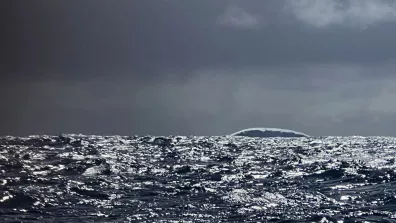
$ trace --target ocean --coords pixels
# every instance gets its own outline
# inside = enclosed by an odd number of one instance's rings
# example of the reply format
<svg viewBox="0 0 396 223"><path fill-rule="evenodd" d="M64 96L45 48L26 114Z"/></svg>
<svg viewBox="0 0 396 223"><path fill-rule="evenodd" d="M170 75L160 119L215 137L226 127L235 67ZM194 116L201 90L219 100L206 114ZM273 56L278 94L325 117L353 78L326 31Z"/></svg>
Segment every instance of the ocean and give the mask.
<svg viewBox="0 0 396 223"><path fill-rule="evenodd" d="M221 136L212 137L196 136L171 136L167 137L145 136L100 136L70 135L50 136L41 135L25 137L0 137L0 222L199 222L361 222L396 222L396 139L389 137L320 137L298 138L256 138Z"/></svg>

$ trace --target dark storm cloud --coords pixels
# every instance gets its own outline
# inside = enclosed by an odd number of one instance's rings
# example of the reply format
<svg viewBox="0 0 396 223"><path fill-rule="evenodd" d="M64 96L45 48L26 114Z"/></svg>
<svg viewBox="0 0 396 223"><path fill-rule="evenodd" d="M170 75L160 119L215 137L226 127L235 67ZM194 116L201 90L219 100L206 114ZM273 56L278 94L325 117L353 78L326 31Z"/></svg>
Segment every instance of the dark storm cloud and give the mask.
<svg viewBox="0 0 396 223"><path fill-rule="evenodd" d="M392 125L396 108L390 101L395 97L394 59L396 54L395 1L351 0L347 1L331 0L312 1L308 0L271 0L187 1L183 0L153 1L106 0L88 1L73 0L65 1L42 0L32 2L2 1L1 40L0 62L2 77L0 92L4 100L0 106L3 126L0 130L0 134L29 134L71 132L102 134L197 134L201 135L224 134L248 127L259 126L289 128L315 135L346 135L351 134L384 135L396 134Z"/></svg>
<svg viewBox="0 0 396 223"><path fill-rule="evenodd" d="M4 75L47 76L82 78L97 76L154 76L164 69L183 69L189 71L205 67L223 68L228 67L238 68L252 66L282 66L307 62L316 63L332 62L353 63L377 62L395 57L396 45L392 44L396 36L396 32L389 23L395 20L395 3L390 1L343 1L349 3L342 7L337 5L339 1L324 0L320 2L299 0L289 1L179 1L123 1L111 2L102 0L93 2L75 0L58 2L47 0L41 0L37 2L27 2L4 3L3 11L8 15L3 25L4 30L2 60ZM360 27L350 27L356 24Z"/></svg>

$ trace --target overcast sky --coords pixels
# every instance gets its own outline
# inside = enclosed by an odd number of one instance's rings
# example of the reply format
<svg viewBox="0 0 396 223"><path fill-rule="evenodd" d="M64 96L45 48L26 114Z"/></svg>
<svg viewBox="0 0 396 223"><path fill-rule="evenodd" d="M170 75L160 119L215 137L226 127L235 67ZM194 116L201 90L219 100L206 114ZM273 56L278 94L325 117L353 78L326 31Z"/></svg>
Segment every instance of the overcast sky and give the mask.
<svg viewBox="0 0 396 223"><path fill-rule="evenodd" d="M65 133L138 135L222 135L251 127L272 127L292 129L312 135L396 135L396 0L160 0L83 0L56 1L52 0L22 1L16 0L3 0L0 4L0 92L2 99L0 106L0 135L55 134Z"/></svg>

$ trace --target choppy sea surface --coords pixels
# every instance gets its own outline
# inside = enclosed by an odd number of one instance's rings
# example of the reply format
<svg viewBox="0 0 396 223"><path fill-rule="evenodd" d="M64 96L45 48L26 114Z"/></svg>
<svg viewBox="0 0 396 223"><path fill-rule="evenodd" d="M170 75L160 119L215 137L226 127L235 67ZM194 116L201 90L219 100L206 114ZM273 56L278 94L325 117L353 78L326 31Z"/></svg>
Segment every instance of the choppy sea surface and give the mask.
<svg viewBox="0 0 396 223"><path fill-rule="evenodd" d="M159 137L149 136L141 137L63 135L59 136L0 137L0 222L211 222L396 222L396 139L388 137L331 137L309 138L273 138L259 139L239 137Z"/></svg>

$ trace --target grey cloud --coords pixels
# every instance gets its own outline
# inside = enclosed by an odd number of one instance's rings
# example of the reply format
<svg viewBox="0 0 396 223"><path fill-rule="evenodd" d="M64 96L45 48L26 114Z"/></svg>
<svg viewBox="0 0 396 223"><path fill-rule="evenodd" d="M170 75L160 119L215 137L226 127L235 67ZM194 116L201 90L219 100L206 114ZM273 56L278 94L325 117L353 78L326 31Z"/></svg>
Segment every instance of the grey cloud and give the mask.
<svg viewBox="0 0 396 223"><path fill-rule="evenodd" d="M381 112L391 114L396 114L396 103L391 103L395 100L396 96L396 81L394 80L390 80L392 81L387 81L384 83L382 88L379 94L372 98L372 99L368 105L369 110L373 112Z"/></svg>
<svg viewBox="0 0 396 223"><path fill-rule="evenodd" d="M291 0L286 2L286 6L295 16L299 20L309 25L320 28L332 25L343 25L361 28L365 28L371 25L383 23L385 22L396 21L396 2L393 0L321 0L317 1L307 0Z"/></svg>
<svg viewBox="0 0 396 223"><path fill-rule="evenodd" d="M388 123L394 120L393 116L396 112L396 106L389 102L396 94L395 87L395 78L380 76L375 81L365 78L367 70L379 73L381 71L370 66L350 65L308 65L304 67L292 67L281 69L255 68L233 69L205 69L197 70L183 81L165 78L143 83L132 79L110 80L97 80L78 82L52 81L40 81L11 85L3 95L12 95L20 91L26 96L20 96L18 102L9 100L2 104L3 108L18 107L18 113L9 117L9 123L15 123L7 131L16 134L37 133L36 127L40 125L41 133L54 134L65 132L79 132L89 134L114 134L129 135L133 134L176 135L223 135L246 127L265 126L295 129L313 135L351 135L355 134L376 135L396 135L394 128ZM305 75L293 76L301 73Z"/></svg>
<svg viewBox="0 0 396 223"><path fill-rule="evenodd" d="M235 27L238 28L258 28L258 27L263 25L263 23L258 16L253 15L249 13L242 8L235 5L229 5L226 9L226 11L222 15L218 17L216 22L218 25Z"/></svg>
<svg viewBox="0 0 396 223"><path fill-rule="evenodd" d="M209 1L159 1L155 4L145 1L134 2L123 0L112 3L101 0L91 4L86 4L73 0L55 4L53 1L43 0L39 4L29 3L0 8L4 11L10 11L10 18L6 17L2 20L12 22L13 26L4 26L4 35L0 35L0 52L2 79L47 79L88 80L94 78L114 79L133 76L138 79L158 78L165 70L180 69L186 72L180 72L177 78L185 78L191 71L204 68L237 68L271 66L280 68L305 63L356 63L377 62L396 57L396 45L392 43L396 37L396 32L393 27L382 24L361 32L353 29L313 29L305 27L292 16L283 10L285 4L291 4L289 0ZM318 7L310 5L302 9L314 12ZM223 26L215 25L220 15Z"/></svg>
<svg viewBox="0 0 396 223"><path fill-rule="evenodd" d="M393 2L379 1L351 1L340 9L329 1L293 2L281 0L186 1L182 0L164 1L123 1L111 2L100 0L90 5L77 0L58 2L43 0L39 3L11 4L7 7L0 7L3 24L10 23L14 26L2 26L4 35L0 35L0 70L2 74L0 92L3 98L0 108L2 124L0 134L29 134L71 132L94 134L176 134L219 135L254 126L267 126L293 129L315 135L346 135L355 134L378 135L396 135L394 127L396 109L391 102L394 96L396 45L396 30L385 21L393 21ZM215 23L223 15L223 25ZM371 27L363 30L348 28L352 27ZM283 10L286 5L294 7ZM322 8L328 3L331 8ZM319 15L316 10L324 10Z"/></svg>

